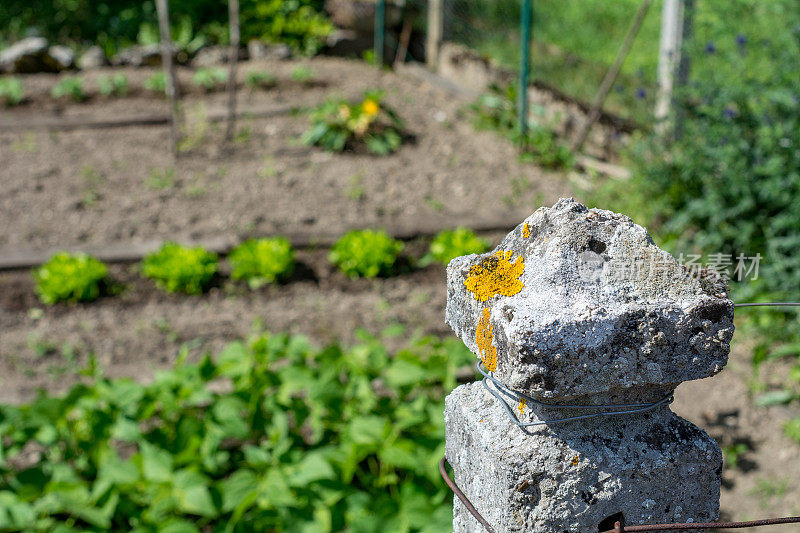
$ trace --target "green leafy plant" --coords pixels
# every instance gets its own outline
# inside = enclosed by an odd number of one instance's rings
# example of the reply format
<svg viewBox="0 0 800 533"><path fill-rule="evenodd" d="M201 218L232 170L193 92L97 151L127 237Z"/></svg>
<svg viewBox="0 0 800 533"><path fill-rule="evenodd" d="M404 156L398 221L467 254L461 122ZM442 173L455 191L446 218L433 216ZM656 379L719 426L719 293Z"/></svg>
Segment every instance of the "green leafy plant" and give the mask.
<svg viewBox="0 0 800 533"><path fill-rule="evenodd" d="M84 90L84 83L82 78L77 76L72 76L61 80L52 88L51 92L52 98L57 98L68 97L79 103L87 98Z"/></svg>
<svg viewBox="0 0 800 533"><path fill-rule="evenodd" d="M105 378L93 358L83 372L86 378L62 397L41 396L27 405L0 405L0 432L3 436L0 480L0 528L27 532L64 530L101 531L158 531L389 531L413 533L439 533L452 527L452 495L442 483L436 466L444 450L444 394L456 386L456 370L475 359L458 339L421 338L392 355L377 339L361 334L359 344L349 349L334 345L321 350L313 348L303 338L259 333L247 340L232 342L213 358L207 355L194 363L187 362L188 346L181 347L174 369L159 372L151 383L142 384L128 378ZM31 449L37 450L37 461L30 461Z"/></svg>
<svg viewBox="0 0 800 533"><path fill-rule="evenodd" d="M470 254L478 254L486 252L489 248L489 242L479 237L470 229L464 227L460 227L454 230L445 230L438 233L430 244L429 251L429 255L430 259L446 266L451 260L457 257Z"/></svg>
<svg viewBox="0 0 800 533"><path fill-rule="evenodd" d="M217 255L207 251L200 247L188 248L172 242L166 242L159 250L146 256L142 263L142 274L146 277L154 280L158 286L169 292L181 292L189 294L200 294L207 288L218 267Z"/></svg>
<svg viewBox="0 0 800 533"><path fill-rule="evenodd" d="M159 71L159 72L154 73L146 79L143 84L144 88L150 91L165 94L166 90L166 77L164 72Z"/></svg>
<svg viewBox="0 0 800 533"><path fill-rule="evenodd" d="M497 85L491 85L488 92L480 96L472 106L474 114L474 126L478 129L497 131L522 147L521 159L546 167L557 168L568 168L574 166L574 156L566 143L560 141L552 129L536 122L529 123L528 132L523 136L519 129L517 107L517 90L515 85L511 84L503 88Z"/></svg>
<svg viewBox="0 0 800 533"><path fill-rule="evenodd" d="M324 14L322 3L318 0L257 0L243 4L241 14L243 41L255 38L274 43L286 43L293 49L305 55L315 55L325 44L327 36L333 31L334 27Z"/></svg>
<svg viewBox="0 0 800 533"><path fill-rule="evenodd" d="M228 73L224 68L219 67L215 68L202 68L197 70L193 76L192 81L195 85L202 87L205 91L209 92L215 90L226 82L228 78Z"/></svg>
<svg viewBox="0 0 800 533"><path fill-rule="evenodd" d="M228 259L232 268L232 278L239 280L245 280L251 289L256 289L267 284L286 279L292 272L294 268L294 251L289 241L284 238L276 237L276 238L252 239L246 241L230 252Z"/></svg>
<svg viewBox="0 0 800 533"><path fill-rule="evenodd" d="M267 88L275 87L276 82L276 78L271 72L251 70L246 73L245 79L245 83L250 89Z"/></svg>
<svg viewBox="0 0 800 533"><path fill-rule="evenodd" d="M153 168L145 181L145 185L149 188L155 190L169 189L174 185L175 175L175 170L172 166L168 168L163 169Z"/></svg>
<svg viewBox="0 0 800 533"><path fill-rule="evenodd" d="M14 106L24 101L25 95L22 83L17 77L0 77L0 101L5 105Z"/></svg>
<svg viewBox="0 0 800 533"><path fill-rule="evenodd" d="M384 231L364 230L353 230L342 237L334 244L329 253L329 260L348 276L353 278L360 277L374 277L391 274L397 259L404 246L402 242L391 238Z"/></svg>
<svg viewBox="0 0 800 533"><path fill-rule="evenodd" d="M314 71L310 67L303 65L296 65L292 70L290 74L292 81L299 83L307 83L311 82L314 78Z"/></svg>
<svg viewBox="0 0 800 533"><path fill-rule="evenodd" d="M95 300L100 296L102 286L107 277L107 268L101 261L82 253L71 254L65 251L56 254L40 267L34 271L34 278L36 282L36 291L41 301L47 304L54 304L60 302L87 302Z"/></svg>
<svg viewBox="0 0 800 533"><path fill-rule="evenodd" d="M122 97L128 94L128 78L122 73L116 73L111 76L107 75L102 75L97 78L98 89L101 95L106 96L117 95L115 96Z"/></svg>
<svg viewBox="0 0 800 533"><path fill-rule="evenodd" d="M349 102L343 99L330 99L310 113L311 128L302 135L303 142L309 145L316 145L331 151L341 151L364 145L372 154L385 155L398 149L403 141L403 123L393 110L382 104L383 91L366 91L363 101Z"/></svg>

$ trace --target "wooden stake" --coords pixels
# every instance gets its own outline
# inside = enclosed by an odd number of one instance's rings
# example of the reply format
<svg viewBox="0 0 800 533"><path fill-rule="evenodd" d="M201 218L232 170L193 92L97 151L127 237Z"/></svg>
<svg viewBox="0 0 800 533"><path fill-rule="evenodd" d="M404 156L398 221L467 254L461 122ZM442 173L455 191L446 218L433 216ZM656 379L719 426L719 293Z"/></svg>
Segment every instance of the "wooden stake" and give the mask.
<svg viewBox="0 0 800 533"><path fill-rule="evenodd" d="M404 18L400 36L399 43L393 64L393 68L396 69L405 62L413 27L413 21L416 15L416 11L413 5L406 4L405 9Z"/></svg>
<svg viewBox="0 0 800 533"><path fill-rule="evenodd" d="M591 128L600 116L600 112L608 94L621 69L623 63L629 52L633 42L641 26L645 16L653 0L643 0L635 16L616 58L614 63L608 71L601 85L594 103L583 126L571 147L573 151L578 151L584 144Z"/></svg>
<svg viewBox="0 0 800 533"><path fill-rule="evenodd" d="M164 70L166 81L166 93L170 102L171 110L171 142L173 155L176 159L178 155L179 132L180 104L172 51L172 45L170 35L169 13L168 0L156 0L156 5L159 22L161 45L162 65Z"/></svg>
<svg viewBox="0 0 800 533"><path fill-rule="evenodd" d="M681 59L682 23L682 14L683 6L681 0L664 0L661 18L661 32L659 50L659 58L657 75L658 79L658 89L654 114L656 131L662 136L667 130L667 120L670 115L672 105L674 80L676 71Z"/></svg>
<svg viewBox="0 0 800 533"><path fill-rule="evenodd" d="M431 70L436 71L438 66L439 51L443 37L444 15L444 0L428 0L426 48L425 51L427 65Z"/></svg>
<svg viewBox="0 0 800 533"><path fill-rule="evenodd" d="M240 38L239 9L239 0L228 0L229 14L230 49L229 66L229 71L227 88L228 96L228 116L226 134L226 140L229 144L233 141L235 134L236 102L236 92L237 88L236 83Z"/></svg>

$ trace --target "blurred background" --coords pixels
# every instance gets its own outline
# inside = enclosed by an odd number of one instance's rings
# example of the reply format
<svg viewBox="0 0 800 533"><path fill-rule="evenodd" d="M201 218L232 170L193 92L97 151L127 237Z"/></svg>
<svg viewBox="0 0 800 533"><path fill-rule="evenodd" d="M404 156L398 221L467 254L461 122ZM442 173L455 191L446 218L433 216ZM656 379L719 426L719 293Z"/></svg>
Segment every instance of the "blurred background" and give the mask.
<svg viewBox="0 0 800 533"><path fill-rule="evenodd" d="M800 187L800 7L796 0L277 0L201 1L3 0L0 14L0 531L447 531L452 525L452 497L435 467L443 452L443 398L457 384L474 380L473 357L444 323L445 266L452 257L490 250L525 217L565 196L628 215L675 257L726 274L734 302L797 301L800 284L800 211L794 206ZM735 521L800 513L800 326L792 308L738 308L730 365L717 377L679 387L674 409L716 438L725 453L721 518Z"/></svg>

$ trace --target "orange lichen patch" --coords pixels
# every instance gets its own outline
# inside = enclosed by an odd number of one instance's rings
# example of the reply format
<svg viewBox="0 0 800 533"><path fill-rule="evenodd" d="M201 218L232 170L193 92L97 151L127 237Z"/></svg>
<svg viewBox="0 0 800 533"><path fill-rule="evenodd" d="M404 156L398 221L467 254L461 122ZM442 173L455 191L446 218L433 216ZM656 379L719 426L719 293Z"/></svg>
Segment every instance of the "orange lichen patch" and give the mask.
<svg viewBox="0 0 800 533"><path fill-rule="evenodd" d="M494 372L497 367L497 352L496 348L493 344L493 328L490 322L490 310L484 307L482 315L477 327L476 340L481 358L483 363L489 371Z"/></svg>
<svg viewBox="0 0 800 533"><path fill-rule="evenodd" d="M529 238L530 234L530 225L527 223L526 222L522 229L523 238Z"/></svg>
<svg viewBox="0 0 800 533"><path fill-rule="evenodd" d="M484 302L497 295L511 296L520 292L524 286L519 279L524 269L524 260L521 255L512 264L511 259L513 252L500 250L494 254L483 259L478 263L470 267L469 274L464 283L467 289L474 294L479 301Z"/></svg>
<svg viewBox="0 0 800 533"><path fill-rule="evenodd" d="M517 408L521 414L524 414L524 409L526 405L526 402L524 398L520 398L520 402Z"/></svg>
<svg viewBox="0 0 800 533"><path fill-rule="evenodd" d="M573 467L576 467L578 465L579 461L579 456L577 455L573 457L571 463Z"/></svg>

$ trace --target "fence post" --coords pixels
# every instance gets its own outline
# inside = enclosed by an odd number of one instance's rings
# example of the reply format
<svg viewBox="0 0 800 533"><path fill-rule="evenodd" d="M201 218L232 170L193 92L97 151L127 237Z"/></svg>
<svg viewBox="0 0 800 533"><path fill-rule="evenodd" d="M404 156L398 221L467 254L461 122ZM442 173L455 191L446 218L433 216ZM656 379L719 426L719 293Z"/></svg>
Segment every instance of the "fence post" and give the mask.
<svg viewBox="0 0 800 533"><path fill-rule="evenodd" d="M532 18L532 0L522 0L520 30L521 44L519 86L517 105L518 103L518 112L519 128L521 136L521 142L525 143L528 130L528 82L530 62L531 34Z"/></svg>
<svg viewBox="0 0 800 533"><path fill-rule="evenodd" d="M236 82L240 39L239 8L239 0L228 0L229 14L230 49L229 62L229 70L227 87L228 97L228 111L226 133L226 141L230 143L233 139L235 134L236 104L236 94L237 86Z"/></svg>
<svg viewBox="0 0 800 533"><path fill-rule="evenodd" d="M661 18L661 29L657 75L658 80L657 93L654 114L656 131L662 136L667 130L667 122L672 105L674 78L681 59L682 25L682 16L683 4L682 0L664 0Z"/></svg>
<svg viewBox="0 0 800 533"><path fill-rule="evenodd" d="M426 45L425 51L427 67L435 72L438 68L439 52L443 37L444 13L444 0L428 0L427 14Z"/></svg>
<svg viewBox="0 0 800 533"><path fill-rule="evenodd" d="M173 158L178 156L180 107L177 83L173 59L173 49L170 34L169 13L168 0L156 0L156 4L160 33L162 62L166 80L166 90L167 96L170 102L171 112L171 118L170 122L171 132L171 143Z"/></svg>
<svg viewBox="0 0 800 533"><path fill-rule="evenodd" d="M446 321L480 361L485 380L457 387L445 400L446 457L463 494L496 531L570 531L586 533L613 529L617 520L623 525L681 522L709 522L718 518L722 459L720 447L704 432L668 409L674 389L681 382L715 375L726 365L733 328L733 306L720 279L691 276L674 258L654 245L645 229L619 214L587 208L571 199L560 199L553 207L539 209L508 234L495 252L456 258L448 265ZM455 499L453 533L484 531L459 499Z"/></svg>
<svg viewBox="0 0 800 533"><path fill-rule="evenodd" d="M375 62L378 69L382 69L383 65L385 42L385 11L386 5L385 0L376 0L375 4L374 35L374 50Z"/></svg>

